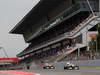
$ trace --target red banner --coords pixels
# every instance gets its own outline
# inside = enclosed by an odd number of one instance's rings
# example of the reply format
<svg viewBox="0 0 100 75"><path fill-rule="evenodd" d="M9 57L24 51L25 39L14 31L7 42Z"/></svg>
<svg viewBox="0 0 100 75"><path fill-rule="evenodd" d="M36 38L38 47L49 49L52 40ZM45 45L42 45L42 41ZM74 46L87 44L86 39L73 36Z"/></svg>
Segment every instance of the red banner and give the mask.
<svg viewBox="0 0 100 75"><path fill-rule="evenodd" d="M89 34L89 37L94 38L96 38L97 34Z"/></svg>
<svg viewBox="0 0 100 75"><path fill-rule="evenodd" d="M19 59L17 58L0 58L0 63L4 63L13 62L19 62Z"/></svg>
<svg viewBox="0 0 100 75"><path fill-rule="evenodd" d="M96 38L98 33L97 31L90 31L92 32L88 32L88 36L91 38Z"/></svg>

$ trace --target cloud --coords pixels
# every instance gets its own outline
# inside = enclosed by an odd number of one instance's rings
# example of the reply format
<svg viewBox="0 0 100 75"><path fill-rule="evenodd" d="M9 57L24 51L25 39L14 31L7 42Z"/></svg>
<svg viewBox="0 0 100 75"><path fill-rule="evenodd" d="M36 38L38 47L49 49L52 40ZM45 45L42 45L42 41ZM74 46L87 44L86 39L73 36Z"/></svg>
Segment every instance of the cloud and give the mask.
<svg viewBox="0 0 100 75"><path fill-rule="evenodd" d="M33 7L39 0L0 0L0 46L4 47L4 49L8 52L6 53L10 56L8 57L15 57L16 55L17 54L23 50L24 48L28 46L28 44L25 44L23 37L24 36L19 35L9 34L9 31L23 18Z"/></svg>

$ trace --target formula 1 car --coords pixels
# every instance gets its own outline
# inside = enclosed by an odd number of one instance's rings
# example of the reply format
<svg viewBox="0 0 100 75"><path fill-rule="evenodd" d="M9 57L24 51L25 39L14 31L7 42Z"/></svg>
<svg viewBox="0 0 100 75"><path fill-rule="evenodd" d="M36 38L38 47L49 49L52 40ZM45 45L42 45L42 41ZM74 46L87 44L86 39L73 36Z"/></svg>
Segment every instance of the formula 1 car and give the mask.
<svg viewBox="0 0 100 75"><path fill-rule="evenodd" d="M43 67L43 69L55 69L54 65L53 65L46 63Z"/></svg>
<svg viewBox="0 0 100 75"><path fill-rule="evenodd" d="M79 70L79 66L71 63L67 63L64 67L64 70Z"/></svg>

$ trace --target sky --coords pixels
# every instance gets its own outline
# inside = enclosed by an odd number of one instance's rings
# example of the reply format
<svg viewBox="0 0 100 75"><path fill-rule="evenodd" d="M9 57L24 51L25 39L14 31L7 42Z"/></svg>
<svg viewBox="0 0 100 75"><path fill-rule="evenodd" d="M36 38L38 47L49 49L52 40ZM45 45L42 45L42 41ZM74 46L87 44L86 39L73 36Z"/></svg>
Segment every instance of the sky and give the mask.
<svg viewBox="0 0 100 75"><path fill-rule="evenodd" d="M40 0L0 0L0 47L3 47L1 48L0 49L0 58L5 57L6 57L4 53L4 49L5 50L8 56L11 57L16 57L16 54L20 53L21 51L25 49L28 45L29 44L26 44L24 40L22 35L10 34L9 35L9 31L11 31L20 20L34 7L39 1Z"/></svg>

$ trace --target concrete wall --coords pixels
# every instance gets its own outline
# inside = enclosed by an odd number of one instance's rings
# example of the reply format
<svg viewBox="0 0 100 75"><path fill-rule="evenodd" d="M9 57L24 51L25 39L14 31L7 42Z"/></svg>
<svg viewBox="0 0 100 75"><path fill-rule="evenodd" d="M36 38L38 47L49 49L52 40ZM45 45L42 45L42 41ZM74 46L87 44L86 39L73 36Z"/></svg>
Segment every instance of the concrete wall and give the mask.
<svg viewBox="0 0 100 75"><path fill-rule="evenodd" d="M81 66L100 66L100 60L86 60L88 61L85 60L83 61L70 61L74 64L77 64ZM65 65L67 61L65 62L61 62L54 64L57 66L64 66Z"/></svg>

